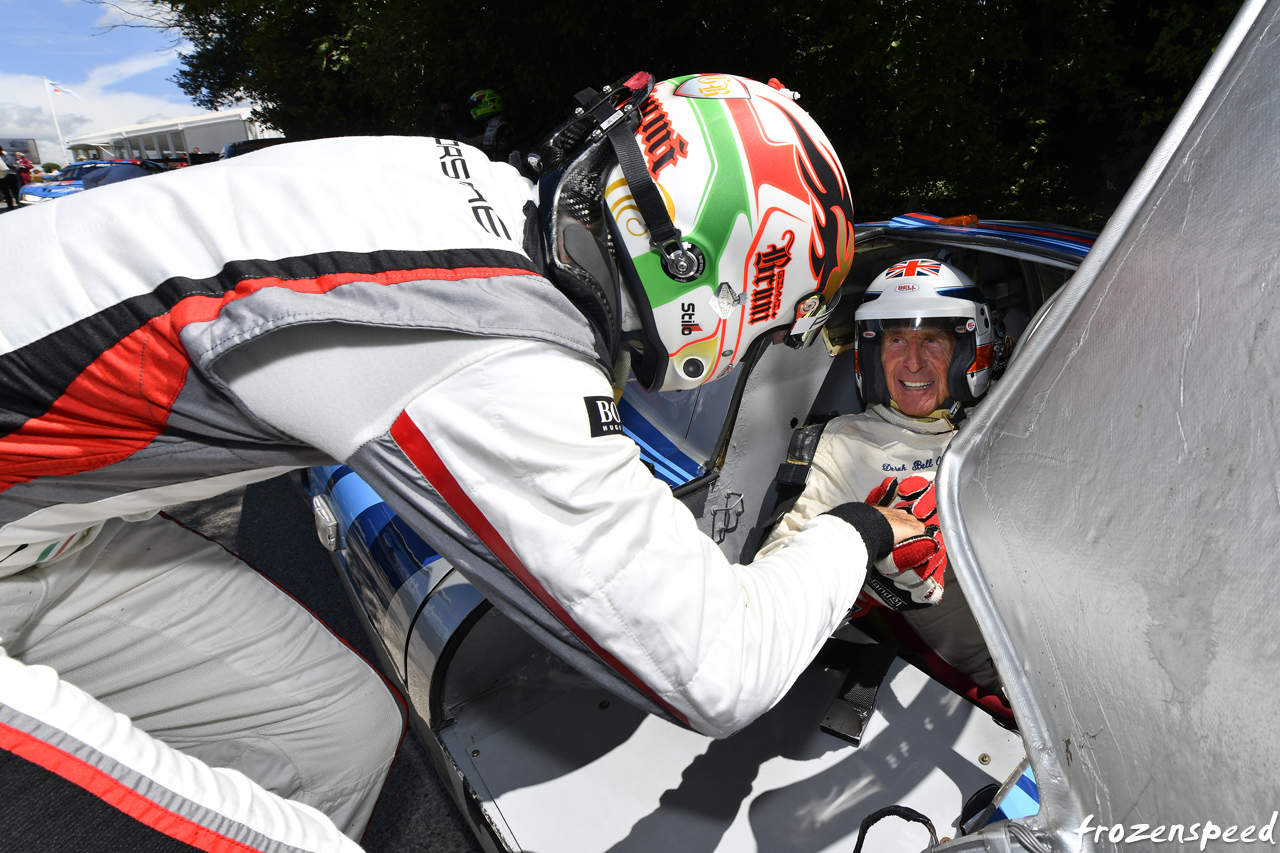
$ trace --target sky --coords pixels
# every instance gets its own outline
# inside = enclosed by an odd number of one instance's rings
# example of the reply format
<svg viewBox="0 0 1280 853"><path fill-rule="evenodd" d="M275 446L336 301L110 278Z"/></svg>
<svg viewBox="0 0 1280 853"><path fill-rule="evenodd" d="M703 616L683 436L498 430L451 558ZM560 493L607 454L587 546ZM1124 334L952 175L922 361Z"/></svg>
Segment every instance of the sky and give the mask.
<svg viewBox="0 0 1280 853"><path fill-rule="evenodd" d="M0 121L0 139L36 138L42 161L64 163L67 157L60 147L42 77L72 90L79 98L60 93L51 96L63 137L153 120L173 119L205 113L170 80L180 68L181 43L175 33L147 28L112 25L127 19L129 9L142 9L147 4L132 0L114 0L108 5L83 0L0 0Z"/></svg>

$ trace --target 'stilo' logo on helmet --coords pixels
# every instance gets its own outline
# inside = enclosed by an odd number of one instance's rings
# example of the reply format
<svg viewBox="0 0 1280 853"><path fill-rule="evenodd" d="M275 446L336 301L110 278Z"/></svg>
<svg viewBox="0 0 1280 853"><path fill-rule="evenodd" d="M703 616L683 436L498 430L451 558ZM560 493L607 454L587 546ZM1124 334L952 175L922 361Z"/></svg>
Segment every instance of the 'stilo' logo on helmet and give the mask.
<svg viewBox="0 0 1280 853"><path fill-rule="evenodd" d="M893 278L907 276L920 276L924 275L935 276L940 275L942 264L938 262L932 262L917 260L912 260L890 267L885 273L885 278Z"/></svg>
<svg viewBox="0 0 1280 853"><path fill-rule="evenodd" d="M898 292L908 292L920 290L918 286L913 284L900 284L894 289Z"/></svg>
<svg viewBox="0 0 1280 853"><path fill-rule="evenodd" d="M641 107L641 124L639 128L650 173L656 178L663 169L687 155L687 141L677 133L673 133L669 116L658 100L651 95Z"/></svg>
<svg viewBox="0 0 1280 853"><path fill-rule="evenodd" d="M696 305L693 303L681 303L681 332L682 336L689 336L697 332L702 332L702 327L696 322Z"/></svg>
<svg viewBox="0 0 1280 853"><path fill-rule="evenodd" d="M791 230L783 233L784 245L770 244L765 250L756 253L754 262L756 269L749 313L749 325L772 320L779 314L785 275L785 268L792 259L791 250L795 236Z"/></svg>

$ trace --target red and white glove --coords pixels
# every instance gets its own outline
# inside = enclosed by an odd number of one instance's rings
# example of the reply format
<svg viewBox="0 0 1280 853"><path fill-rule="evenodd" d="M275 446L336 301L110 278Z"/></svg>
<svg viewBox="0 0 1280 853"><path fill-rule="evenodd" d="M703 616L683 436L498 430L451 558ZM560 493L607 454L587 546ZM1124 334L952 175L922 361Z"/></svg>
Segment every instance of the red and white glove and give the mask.
<svg viewBox="0 0 1280 853"><path fill-rule="evenodd" d="M864 503L884 507L890 507L897 496L899 482L898 478L887 477L865 497Z"/></svg>
<svg viewBox="0 0 1280 853"><path fill-rule="evenodd" d="M937 511L933 480L918 476L913 476L900 481L888 477L868 495L866 502L908 511L925 525L925 533L897 543L889 556L876 562L857 604L866 606L862 599L868 595L895 610L915 609L936 604L940 601L944 590L944 575L948 562L945 547L937 521Z"/></svg>

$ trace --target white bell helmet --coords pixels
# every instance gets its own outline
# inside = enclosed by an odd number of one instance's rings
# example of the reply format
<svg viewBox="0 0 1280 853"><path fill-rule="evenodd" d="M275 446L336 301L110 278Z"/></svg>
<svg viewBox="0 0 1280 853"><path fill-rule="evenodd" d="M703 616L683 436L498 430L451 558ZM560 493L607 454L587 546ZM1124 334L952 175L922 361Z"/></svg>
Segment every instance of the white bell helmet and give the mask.
<svg viewBox="0 0 1280 853"><path fill-rule="evenodd" d="M987 391L991 377L995 352L996 332L981 293L969 277L952 265L936 259L918 258L896 263L878 275L868 288L855 314L857 383L865 405L888 404L890 399L880 354L881 333L887 330L934 328L947 330L957 337L947 374L947 387L952 400L967 405L975 404Z"/></svg>

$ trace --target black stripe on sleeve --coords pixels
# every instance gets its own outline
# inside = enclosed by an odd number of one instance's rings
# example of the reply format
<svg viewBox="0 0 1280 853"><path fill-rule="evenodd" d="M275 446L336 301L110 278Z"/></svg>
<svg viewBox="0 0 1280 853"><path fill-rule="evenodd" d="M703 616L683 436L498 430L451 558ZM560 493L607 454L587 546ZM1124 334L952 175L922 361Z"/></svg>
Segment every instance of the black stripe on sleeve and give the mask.
<svg viewBox="0 0 1280 853"><path fill-rule="evenodd" d="M150 321L165 314L189 296L222 296L244 281L264 278L303 281L334 274L377 274L395 270L452 269L471 267L505 267L541 274L527 256L513 252L478 249L459 249L442 251L405 251L391 250L366 253L333 252L274 260L251 260L230 262L214 277L203 279L175 277L162 282L152 292L127 299L0 357L0 437L11 434L29 419L43 415L81 373L105 352Z"/></svg>

